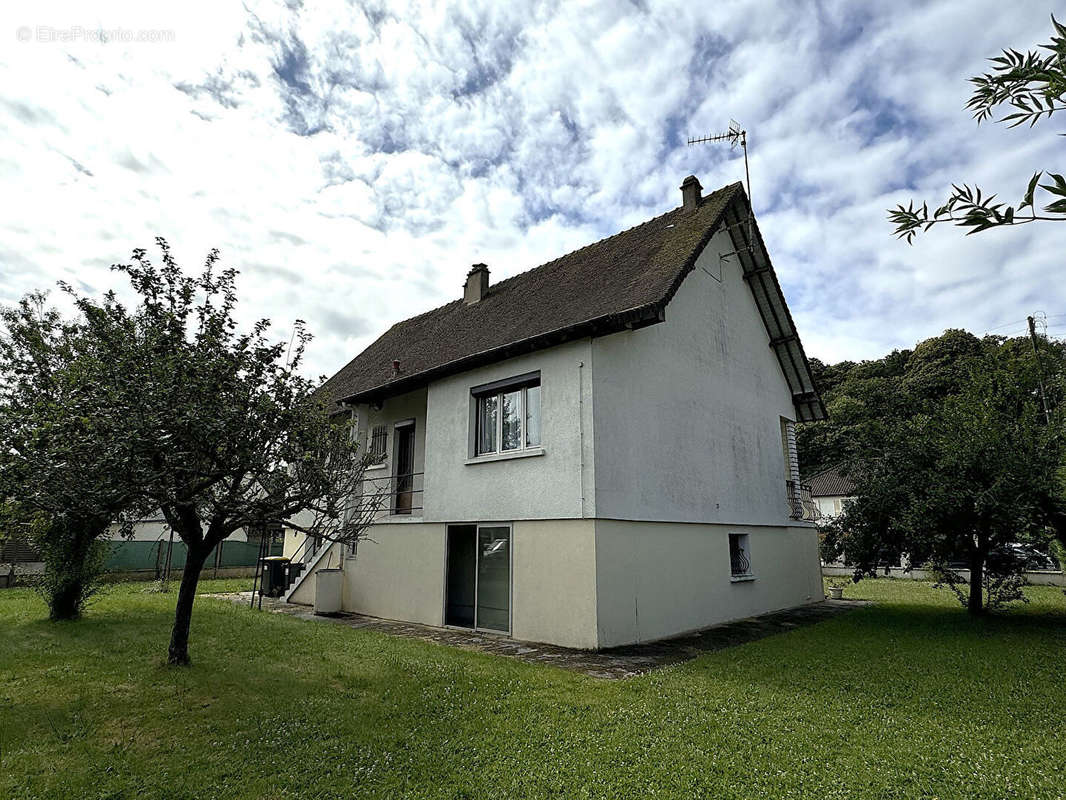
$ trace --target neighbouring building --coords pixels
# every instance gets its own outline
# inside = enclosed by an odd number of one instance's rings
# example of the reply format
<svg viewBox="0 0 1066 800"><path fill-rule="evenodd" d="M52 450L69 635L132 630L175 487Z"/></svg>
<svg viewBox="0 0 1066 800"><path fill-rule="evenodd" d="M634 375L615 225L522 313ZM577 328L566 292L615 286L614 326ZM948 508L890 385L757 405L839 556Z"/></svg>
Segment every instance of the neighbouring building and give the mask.
<svg viewBox="0 0 1066 800"><path fill-rule="evenodd" d="M841 473L837 467L832 467L810 476L805 482L817 507L819 519L831 519L840 515L846 502L854 496L854 484L852 480Z"/></svg>
<svg viewBox="0 0 1066 800"><path fill-rule="evenodd" d="M706 196L692 175L681 185L682 206L620 233L493 285L486 265L474 265L458 299L392 327L329 380L324 389L379 464L368 473L366 497L384 490L388 499L366 539L353 548L335 544L314 549L293 532L286 540L287 555L314 553L286 596L291 602L313 604L318 569L341 569L341 608L378 617L481 630L576 648L603 648L663 638L724 621L823 600L813 503L799 482L794 423L826 418L801 343L741 184L732 184Z"/></svg>

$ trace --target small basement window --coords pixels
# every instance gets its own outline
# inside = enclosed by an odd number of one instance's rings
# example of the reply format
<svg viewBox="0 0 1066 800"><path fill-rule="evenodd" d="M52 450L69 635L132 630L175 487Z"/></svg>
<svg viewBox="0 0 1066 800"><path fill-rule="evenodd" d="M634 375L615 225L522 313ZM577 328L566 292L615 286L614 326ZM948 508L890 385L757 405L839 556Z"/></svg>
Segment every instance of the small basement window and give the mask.
<svg viewBox="0 0 1066 800"><path fill-rule="evenodd" d="M728 534L731 574L731 578L748 578L753 577L751 565L748 534Z"/></svg>
<svg viewBox="0 0 1066 800"><path fill-rule="evenodd" d="M381 464L386 460L387 444L387 425L377 425L372 430L370 439L369 454L373 464Z"/></svg>

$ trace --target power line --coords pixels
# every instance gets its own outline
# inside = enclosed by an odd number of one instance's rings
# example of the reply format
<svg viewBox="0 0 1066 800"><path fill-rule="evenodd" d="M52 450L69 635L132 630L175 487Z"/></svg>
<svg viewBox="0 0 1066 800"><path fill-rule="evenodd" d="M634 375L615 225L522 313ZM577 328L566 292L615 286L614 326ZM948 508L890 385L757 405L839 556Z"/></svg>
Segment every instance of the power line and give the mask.
<svg viewBox="0 0 1066 800"><path fill-rule="evenodd" d="M986 332L990 332L996 330L1007 327L1027 323L1025 318L1013 321L1000 325L986 329Z"/></svg>

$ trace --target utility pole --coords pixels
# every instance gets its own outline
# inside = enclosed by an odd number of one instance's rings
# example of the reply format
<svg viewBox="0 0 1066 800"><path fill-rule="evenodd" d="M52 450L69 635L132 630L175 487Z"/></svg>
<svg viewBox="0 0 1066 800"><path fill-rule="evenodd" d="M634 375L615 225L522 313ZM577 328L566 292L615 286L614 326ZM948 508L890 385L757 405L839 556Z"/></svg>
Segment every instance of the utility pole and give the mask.
<svg viewBox="0 0 1066 800"><path fill-rule="evenodd" d="M1042 405L1046 423L1050 425L1050 415L1046 396L1044 375L1042 362L1037 345L1037 336L1034 316L1029 315L1027 319L1030 337L1037 365L1038 382Z"/></svg>

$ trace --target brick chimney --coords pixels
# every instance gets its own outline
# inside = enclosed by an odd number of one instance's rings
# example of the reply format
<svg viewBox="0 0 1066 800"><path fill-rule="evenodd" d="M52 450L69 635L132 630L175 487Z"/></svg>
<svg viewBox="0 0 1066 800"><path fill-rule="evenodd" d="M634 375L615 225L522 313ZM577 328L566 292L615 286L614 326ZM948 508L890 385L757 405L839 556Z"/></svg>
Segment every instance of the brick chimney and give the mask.
<svg viewBox="0 0 1066 800"><path fill-rule="evenodd" d="M464 287L464 302L467 304L473 304L479 302L487 295L489 287L489 270L486 264L481 263L474 264L468 274Z"/></svg>
<svg viewBox="0 0 1066 800"><path fill-rule="evenodd" d="M699 205L702 194L702 187L697 178L693 175L689 175L684 179L680 188L682 193L684 210L689 211L695 210Z"/></svg>

